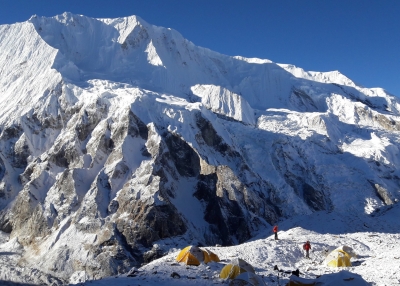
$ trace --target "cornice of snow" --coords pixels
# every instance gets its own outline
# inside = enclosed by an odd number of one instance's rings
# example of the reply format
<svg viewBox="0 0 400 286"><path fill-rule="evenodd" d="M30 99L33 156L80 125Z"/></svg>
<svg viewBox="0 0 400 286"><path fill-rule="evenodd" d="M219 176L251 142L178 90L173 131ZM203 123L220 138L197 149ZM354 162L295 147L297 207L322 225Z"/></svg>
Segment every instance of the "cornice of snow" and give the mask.
<svg viewBox="0 0 400 286"><path fill-rule="evenodd" d="M357 85L353 81L348 78L337 70L335 71L324 72L306 71L303 69L290 64L277 64L298 78L301 78L323 83L334 83L342 85L355 87Z"/></svg>
<svg viewBox="0 0 400 286"><path fill-rule="evenodd" d="M233 58L244 61L250 63L260 64L273 63L273 62L267 59L253 58L248 58L240 56L233 56Z"/></svg>

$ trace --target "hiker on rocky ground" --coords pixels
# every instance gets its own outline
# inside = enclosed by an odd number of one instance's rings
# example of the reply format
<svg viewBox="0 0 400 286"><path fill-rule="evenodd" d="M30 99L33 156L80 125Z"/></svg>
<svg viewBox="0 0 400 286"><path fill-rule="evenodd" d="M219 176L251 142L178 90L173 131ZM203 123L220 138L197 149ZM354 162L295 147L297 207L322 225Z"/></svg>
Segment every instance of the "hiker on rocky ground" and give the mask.
<svg viewBox="0 0 400 286"><path fill-rule="evenodd" d="M303 246L303 248L306 252L306 258L310 259L308 258L310 258L309 255L309 251L311 248L310 242L308 240Z"/></svg>
<svg viewBox="0 0 400 286"><path fill-rule="evenodd" d="M278 233L277 235L278 231L278 227L276 224L273 228L273 231L275 235L275 240L278 240Z"/></svg>

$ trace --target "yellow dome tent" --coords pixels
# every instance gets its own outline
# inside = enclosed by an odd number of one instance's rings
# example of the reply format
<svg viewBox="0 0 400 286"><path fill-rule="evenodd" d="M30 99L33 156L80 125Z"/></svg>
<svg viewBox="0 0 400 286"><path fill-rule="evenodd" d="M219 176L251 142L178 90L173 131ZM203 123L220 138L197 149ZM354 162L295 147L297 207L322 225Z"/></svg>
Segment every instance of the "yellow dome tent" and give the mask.
<svg viewBox="0 0 400 286"><path fill-rule="evenodd" d="M348 267L352 266L350 261L351 257L348 253L343 250L339 248L337 248L327 255L327 256L324 261L324 264L331 267Z"/></svg>
<svg viewBox="0 0 400 286"><path fill-rule="evenodd" d="M176 258L176 261L185 263L187 265L193 265L197 266L201 263L208 263L212 261L218 262L220 261L218 256L214 253L207 249L202 249L198 247L194 246L187 246L186 248L182 249Z"/></svg>
<svg viewBox="0 0 400 286"><path fill-rule="evenodd" d="M238 258L231 260L231 262L223 267L220 273L220 278L225 279L233 279L238 276L238 275L246 272L255 273L253 266L248 263L242 259Z"/></svg>
<svg viewBox="0 0 400 286"><path fill-rule="evenodd" d="M234 258L236 259L232 259L230 263L234 265L236 265L242 268L248 272L255 273L255 271L252 265L240 258Z"/></svg>
<svg viewBox="0 0 400 286"><path fill-rule="evenodd" d="M212 261L216 262L220 262L220 260L218 256L216 254L205 248L201 248L202 252L203 250L204 258L204 263L206 263L206 264Z"/></svg>
<svg viewBox="0 0 400 286"><path fill-rule="evenodd" d="M233 279L239 275L239 274L244 273L247 271L242 268L241 268L237 265L230 264L226 264L222 269L220 273L220 278L225 279Z"/></svg>

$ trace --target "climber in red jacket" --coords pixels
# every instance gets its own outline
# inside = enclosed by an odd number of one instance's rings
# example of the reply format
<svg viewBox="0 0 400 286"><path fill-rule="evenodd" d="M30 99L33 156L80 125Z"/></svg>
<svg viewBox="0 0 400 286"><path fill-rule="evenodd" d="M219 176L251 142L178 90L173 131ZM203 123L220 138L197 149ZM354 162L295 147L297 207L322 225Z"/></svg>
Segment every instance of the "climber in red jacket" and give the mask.
<svg viewBox="0 0 400 286"><path fill-rule="evenodd" d="M278 240L278 233L277 235L278 230L278 226L276 224L273 228L273 231L275 235L275 240Z"/></svg>
<svg viewBox="0 0 400 286"><path fill-rule="evenodd" d="M308 240L303 246L303 248L306 252L306 258L310 259L309 258L309 251L311 248L310 242Z"/></svg>

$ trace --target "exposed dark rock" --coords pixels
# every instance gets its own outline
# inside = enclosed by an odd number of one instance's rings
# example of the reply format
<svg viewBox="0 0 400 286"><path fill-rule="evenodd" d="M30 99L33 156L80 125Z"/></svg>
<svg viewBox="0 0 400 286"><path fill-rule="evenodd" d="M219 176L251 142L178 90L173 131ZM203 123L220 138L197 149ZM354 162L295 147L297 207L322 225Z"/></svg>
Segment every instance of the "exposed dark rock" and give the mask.
<svg viewBox="0 0 400 286"><path fill-rule="evenodd" d="M177 279L179 279L181 276L176 272L172 272L170 276L171 277Z"/></svg>
<svg viewBox="0 0 400 286"><path fill-rule="evenodd" d="M24 124L30 129L32 133L37 135L38 134L42 131L42 123L38 118L37 114L32 112L34 111L32 110L31 112L26 115L23 119Z"/></svg>
<svg viewBox="0 0 400 286"><path fill-rule="evenodd" d="M18 138L22 135L23 131L23 129L18 125L11 125L11 126L4 128L0 136L0 139L5 141L6 140Z"/></svg>
<svg viewBox="0 0 400 286"><path fill-rule="evenodd" d="M302 151L300 147L288 144L284 141L274 143L275 153L272 161L275 167L282 175L288 185L292 187L296 194L314 211L329 209L330 203L323 191L323 182L320 182L318 189L312 186L309 182L313 182L315 178L320 178L304 166L309 166L307 159L302 156Z"/></svg>
<svg viewBox="0 0 400 286"><path fill-rule="evenodd" d="M317 111L318 109L311 97L305 92L302 90L293 88L290 98L291 103L302 111Z"/></svg>
<svg viewBox="0 0 400 286"><path fill-rule="evenodd" d="M371 181L370 182L370 183L374 189L378 197L387 205L392 205L393 203L392 199L391 198L390 193L383 187L378 184Z"/></svg>
<svg viewBox="0 0 400 286"><path fill-rule="evenodd" d="M148 129L146 125L129 109L128 109L126 114L121 118L121 124L119 124L115 130L113 130L112 138L116 143L117 145L122 143L127 135L135 138L139 136L144 140L148 140Z"/></svg>
<svg viewBox="0 0 400 286"><path fill-rule="evenodd" d="M30 152L29 147L24 137L23 139L17 142L14 146L14 151L13 162L12 164L14 168L23 169L25 169L28 163L27 160L31 153Z"/></svg>
<svg viewBox="0 0 400 286"><path fill-rule="evenodd" d="M151 155L147 149L146 146L144 146L141 151L141 155L145 157L151 157Z"/></svg>
<svg viewBox="0 0 400 286"><path fill-rule="evenodd" d="M77 146L73 145L64 145L60 146L56 146L56 151L54 153L50 153L50 155L48 161L53 163L60 167L67 168L68 168L80 162L82 153L78 150Z"/></svg>
<svg viewBox="0 0 400 286"><path fill-rule="evenodd" d="M315 189L310 185L304 182L303 187L303 195L304 201L314 210L316 211L325 210L324 197L323 193Z"/></svg>
<svg viewBox="0 0 400 286"><path fill-rule="evenodd" d="M63 127L63 122L68 120L69 118L66 117L65 113L59 103L59 99L62 94L62 90L63 82L59 82L54 89L47 89L42 97L48 100L43 104L37 105L34 109L30 110L27 114L22 117L22 121L24 128L28 128L34 135L40 135L41 138L46 138L48 128L49 129L60 131ZM57 110L57 114L52 113L53 110Z"/></svg>
<svg viewBox="0 0 400 286"><path fill-rule="evenodd" d="M229 147L225 142L223 142L222 138L218 135L210 121L209 121L202 116L201 113L196 113L196 123L199 128L201 132L200 134L203 141L209 146L214 148L219 152L223 154L227 151L228 151Z"/></svg>
<svg viewBox="0 0 400 286"><path fill-rule="evenodd" d="M355 89L354 88L353 92L350 92L348 88L350 88L347 86L345 87L341 85L335 83L331 83L334 85L340 88L342 92L346 95L351 99L355 101L360 102L371 108L376 109L383 111L386 111L388 106L387 107L387 102L385 98L375 98L375 100L379 100L379 104L374 104L367 98L360 98L360 96L355 95L360 92Z"/></svg>
<svg viewBox="0 0 400 286"><path fill-rule="evenodd" d="M148 129L146 125L131 111L129 113L129 125L128 134L133 137L135 137L139 135L142 139L147 140L148 138Z"/></svg>
<svg viewBox="0 0 400 286"><path fill-rule="evenodd" d="M143 261L144 263L148 263L156 259L160 258L165 255L164 254L162 250L156 245L153 245L152 249L151 249L143 254Z"/></svg>
<svg viewBox="0 0 400 286"><path fill-rule="evenodd" d="M130 206L130 213L129 217L123 220L117 220L117 228L123 233L126 238L128 244L135 248L139 244L149 248L157 240L184 234L186 232L186 228L185 224L180 216L172 205L162 205L158 206L154 205L150 206L142 203L139 201ZM132 220L134 223L134 229L128 224L126 224L126 220ZM118 212L123 212L128 205L121 206L121 202Z"/></svg>
<svg viewBox="0 0 400 286"><path fill-rule="evenodd" d="M0 181L2 180L5 174L6 169L5 168L4 163L0 155Z"/></svg>
<svg viewBox="0 0 400 286"><path fill-rule="evenodd" d="M108 208L108 213L111 214L115 213L118 209L119 208L119 204L118 201L114 200L112 200L109 205Z"/></svg>
<svg viewBox="0 0 400 286"><path fill-rule="evenodd" d="M100 138L99 142L100 141L98 146L100 150L102 150L105 154L109 154L114 148L115 147L113 139L108 136L106 135L108 134L103 134Z"/></svg>
<svg viewBox="0 0 400 286"><path fill-rule="evenodd" d="M71 170L65 170L59 177L53 186L52 192L57 195L58 199L52 202L53 211L50 212L51 216L48 219L50 225L58 225L60 222L79 208L82 198L80 198L75 188L74 179Z"/></svg>
<svg viewBox="0 0 400 286"><path fill-rule="evenodd" d="M3 211L1 211L0 214L0 230L6 233L11 233L12 231L12 223L11 223L7 213Z"/></svg>
<svg viewBox="0 0 400 286"><path fill-rule="evenodd" d="M38 198L31 192L27 190L21 192L13 206L12 211L14 215L11 222L12 226L12 230L11 237L18 236L19 242L23 245L28 245L33 242L35 237L40 237L44 236L48 234L50 226L48 224L47 218L43 216L43 210L41 206Z"/></svg>
<svg viewBox="0 0 400 286"><path fill-rule="evenodd" d="M207 235L207 244L214 244L231 245L237 243L241 243L247 240L251 237L252 230L266 225L260 220L251 220L247 213L249 211L265 219L271 223L277 218L277 211L269 206L270 202L265 198L257 202L253 202L251 193L255 191L251 189L252 187L247 188L239 182L237 178L232 177L232 174L225 168L219 168L215 174L201 175L194 196L202 202L205 206L204 218L210 225L210 233L213 235ZM225 182L224 176L230 176ZM242 198L237 197L242 195ZM227 172L227 174L222 173Z"/></svg>
<svg viewBox="0 0 400 286"><path fill-rule="evenodd" d="M367 108L357 107L355 111L358 116L360 120L366 120L375 122L380 125L380 126L386 130L391 131L400 131L400 122L398 122L391 118L386 115L380 114L376 112L374 112L370 109Z"/></svg>
<svg viewBox="0 0 400 286"><path fill-rule="evenodd" d="M30 153L29 147L27 143L25 135L24 136L22 127L18 124L14 124L2 130L0 137L0 146L2 146L1 154L9 159L9 162L13 168L20 169L24 169L27 165L27 158L29 157Z"/></svg>
<svg viewBox="0 0 400 286"><path fill-rule="evenodd" d="M32 164L29 164L23 173L18 177L19 183L22 183L20 184L24 185L29 181L30 181L32 173L33 173L35 165L37 165L34 163L30 163Z"/></svg>
<svg viewBox="0 0 400 286"><path fill-rule="evenodd" d="M66 157L65 147L64 146L61 148L53 153L49 160L51 162L55 164L60 167L67 168L68 168L69 164L69 163Z"/></svg>
<svg viewBox="0 0 400 286"><path fill-rule="evenodd" d="M168 133L165 139L167 145L169 150L169 156L172 160L177 170L181 176L193 177L198 175L200 172L200 161L198 156L196 152L183 140L177 136L172 134Z"/></svg>
<svg viewBox="0 0 400 286"><path fill-rule="evenodd" d="M146 28L139 24L132 31L121 45L122 50L123 49L127 51L128 47L137 48L141 43L149 38L148 32L147 32Z"/></svg>
<svg viewBox="0 0 400 286"><path fill-rule="evenodd" d="M151 125L151 129L149 131L149 138L146 143L148 152L152 155L150 156L154 158L158 155L160 147L159 143L154 140L151 135L153 135L157 132L155 127L152 123Z"/></svg>
<svg viewBox="0 0 400 286"><path fill-rule="evenodd" d="M230 233L234 234L236 229L236 225L232 225L235 229L229 229L233 227L227 223L226 219L223 214L221 208L221 202L223 205L223 200L216 195L216 190L217 176L216 174L206 175L207 176L202 175L196 189L194 196L198 199L206 204L204 218L210 225L210 231L215 237L212 242L212 244L218 243L222 245L232 245L233 243ZM236 204L233 201L232 205ZM212 237L209 238L211 241Z"/></svg>
<svg viewBox="0 0 400 286"><path fill-rule="evenodd" d="M95 105L90 107L92 108L87 108L81 109L80 114L80 119L78 124L77 124L75 129L79 140L84 141L88 136L94 129L101 120L108 112L108 105L100 100L102 99L98 99Z"/></svg>

